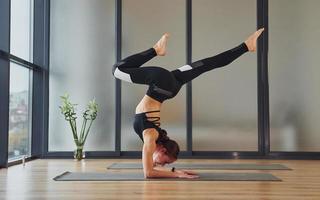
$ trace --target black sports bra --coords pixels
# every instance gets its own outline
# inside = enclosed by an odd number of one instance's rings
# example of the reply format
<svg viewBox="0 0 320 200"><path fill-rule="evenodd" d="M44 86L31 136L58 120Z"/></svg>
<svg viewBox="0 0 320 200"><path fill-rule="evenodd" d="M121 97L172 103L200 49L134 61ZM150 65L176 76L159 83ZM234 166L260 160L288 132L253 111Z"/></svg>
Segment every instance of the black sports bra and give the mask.
<svg viewBox="0 0 320 200"><path fill-rule="evenodd" d="M159 138L161 133L160 122L160 117L150 117L146 116L146 113L149 113L160 112L160 110L157 110L153 111L149 111L141 113L135 114L133 126L136 133L140 138L143 142L143 131L148 128L154 128L158 131L159 135L158 139Z"/></svg>

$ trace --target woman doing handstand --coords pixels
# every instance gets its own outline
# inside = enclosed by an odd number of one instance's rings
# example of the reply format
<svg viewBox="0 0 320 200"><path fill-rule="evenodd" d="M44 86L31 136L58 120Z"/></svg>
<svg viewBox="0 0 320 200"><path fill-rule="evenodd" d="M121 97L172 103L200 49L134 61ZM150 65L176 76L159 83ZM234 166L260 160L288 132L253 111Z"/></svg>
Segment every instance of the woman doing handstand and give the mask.
<svg viewBox="0 0 320 200"><path fill-rule="evenodd" d="M179 91L184 84L192 80L198 76L213 69L225 66L229 64L248 51L252 52L256 50L256 40L265 29L261 28L248 37L246 41L235 47L229 50L214 56L203 59L181 67L172 71L169 71L163 68L154 66L150 66L140 67L145 63L156 56L164 56L166 53L166 45L169 34L165 33L154 46L140 53L132 55L122 60L114 65L112 72L116 78L129 82L148 85L149 87L145 95L137 106L134 122L134 129L137 134L144 143L142 152L143 170L145 178L158 177L167 177L194 178L198 177L195 172L182 170L168 169L161 166L176 161L180 150L177 143L169 138L165 130L160 128L160 109L163 102L176 96Z"/></svg>

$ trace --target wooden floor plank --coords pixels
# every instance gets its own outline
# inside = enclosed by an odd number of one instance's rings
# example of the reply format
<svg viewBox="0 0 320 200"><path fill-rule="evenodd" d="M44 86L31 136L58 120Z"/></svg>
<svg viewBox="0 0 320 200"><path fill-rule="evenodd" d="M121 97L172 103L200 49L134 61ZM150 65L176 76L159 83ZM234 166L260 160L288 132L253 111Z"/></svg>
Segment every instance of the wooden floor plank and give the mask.
<svg viewBox="0 0 320 200"><path fill-rule="evenodd" d="M107 166L115 162L140 162L136 159L87 159L79 162L71 159L39 159L26 163L26 166L18 165L0 170L0 199L61 199L65 200L72 199L224 199L228 200L241 199L265 199L316 200L320 200L320 161L314 160L214 160L205 159L203 160L195 159L179 160L179 162L200 163L244 163L267 164L283 164L293 170L241 170L241 172L265 172L270 173L282 179L282 182L237 181L159 181L146 182L142 181L121 181L117 182L113 181L106 181L64 182L54 181L53 178L65 171L74 171L81 172L86 171L105 172ZM240 172L236 170L194 170L204 172ZM109 170L112 171L139 171L139 169L131 169L129 170Z"/></svg>

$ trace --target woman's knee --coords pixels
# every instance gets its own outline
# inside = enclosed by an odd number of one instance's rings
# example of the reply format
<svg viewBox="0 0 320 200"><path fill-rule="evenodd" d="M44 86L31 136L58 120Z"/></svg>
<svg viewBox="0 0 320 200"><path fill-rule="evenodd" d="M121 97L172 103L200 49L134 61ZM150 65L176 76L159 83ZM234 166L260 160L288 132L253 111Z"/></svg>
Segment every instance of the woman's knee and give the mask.
<svg viewBox="0 0 320 200"><path fill-rule="evenodd" d="M122 61L121 61L117 62L117 63L113 65L112 70L112 74L114 75L117 68L120 70L122 67L123 69L124 62Z"/></svg>

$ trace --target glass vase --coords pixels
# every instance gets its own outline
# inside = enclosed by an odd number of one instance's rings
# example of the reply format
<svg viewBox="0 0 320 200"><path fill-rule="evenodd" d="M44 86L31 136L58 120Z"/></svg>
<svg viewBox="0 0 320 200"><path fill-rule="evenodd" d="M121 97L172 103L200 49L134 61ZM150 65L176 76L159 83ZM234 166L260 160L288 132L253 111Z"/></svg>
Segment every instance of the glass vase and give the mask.
<svg viewBox="0 0 320 200"><path fill-rule="evenodd" d="M83 146L77 146L76 150L74 150L74 159L77 159L79 161L85 158L85 152L83 150Z"/></svg>

